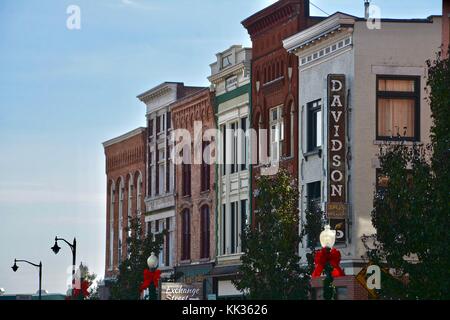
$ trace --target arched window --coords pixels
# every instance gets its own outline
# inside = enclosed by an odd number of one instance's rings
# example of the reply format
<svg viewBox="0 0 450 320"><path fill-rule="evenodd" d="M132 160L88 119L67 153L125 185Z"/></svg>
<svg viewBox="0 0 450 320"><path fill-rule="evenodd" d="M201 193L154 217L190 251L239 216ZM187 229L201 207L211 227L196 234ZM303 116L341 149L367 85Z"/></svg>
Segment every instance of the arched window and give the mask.
<svg viewBox="0 0 450 320"><path fill-rule="evenodd" d="M201 207L201 222L200 220L201 225L200 246L200 258L209 258L210 256L210 215L209 206L205 205Z"/></svg>
<svg viewBox="0 0 450 320"><path fill-rule="evenodd" d="M190 231L190 213L189 209L184 209L182 213L181 222L182 220L182 245L181 260L189 260L190 258L190 242L191 238Z"/></svg>
<svg viewBox="0 0 450 320"><path fill-rule="evenodd" d="M123 209L124 191L125 187L123 178L120 178L119 189L119 207L118 212L119 218L118 223L119 221L118 228L118 263L119 265L122 261L122 254L123 234Z"/></svg>
<svg viewBox="0 0 450 320"><path fill-rule="evenodd" d="M294 132L295 122L295 109L294 102L291 103L290 114L290 128L289 126L290 132L290 143L289 150L290 150L289 154L290 156L294 156L294 152L295 136Z"/></svg>
<svg viewBox="0 0 450 320"><path fill-rule="evenodd" d="M115 192L115 184L113 180L111 183L109 193L110 191L110 202L109 223L109 269L112 270L114 265L114 220Z"/></svg>
<svg viewBox="0 0 450 320"><path fill-rule="evenodd" d="M137 179L136 192L136 214L139 219L141 216L141 212L142 192L142 176L140 172L139 175Z"/></svg>
<svg viewBox="0 0 450 320"><path fill-rule="evenodd" d="M127 221L128 237L132 236L131 235L131 218L133 217L132 206L133 191L134 187L133 182L133 176L130 174L129 173L128 180L128 192L127 211Z"/></svg>

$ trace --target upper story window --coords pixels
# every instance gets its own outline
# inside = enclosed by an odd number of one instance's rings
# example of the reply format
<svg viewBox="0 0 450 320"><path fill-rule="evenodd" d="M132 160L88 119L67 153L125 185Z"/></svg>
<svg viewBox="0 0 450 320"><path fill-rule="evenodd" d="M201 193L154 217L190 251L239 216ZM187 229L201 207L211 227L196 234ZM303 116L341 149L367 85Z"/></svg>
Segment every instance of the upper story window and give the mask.
<svg viewBox="0 0 450 320"><path fill-rule="evenodd" d="M166 122L167 130L170 130L172 128L171 113L172 112L167 112L166 117Z"/></svg>
<svg viewBox="0 0 450 320"><path fill-rule="evenodd" d="M311 102L307 104L307 151L309 152L317 150L322 144L322 117L321 100L317 100Z"/></svg>
<svg viewBox="0 0 450 320"><path fill-rule="evenodd" d="M158 135L161 131L161 116L157 116L156 119L156 134Z"/></svg>
<svg viewBox="0 0 450 320"><path fill-rule="evenodd" d="M284 139L284 125L282 115L282 106L270 109L270 150L271 158L272 162L278 162L280 158L282 151L282 142Z"/></svg>
<svg viewBox="0 0 450 320"><path fill-rule="evenodd" d="M148 136L151 137L153 136L153 127L154 119L149 119L148 122L148 127L149 133L148 131Z"/></svg>
<svg viewBox="0 0 450 320"><path fill-rule="evenodd" d="M202 143L202 155L201 176L201 191L206 191L210 189L210 163L209 165L210 159L209 154L205 154L205 152L210 142L204 141Z"/></svg>
<svg viewBox="0 0 450 320"><path fill-rule="evenodd" d="M420 77L400 76L378 76L377 79L377 140L406 140L415 141L419 140L420 134L419 126L420 102Z"/></svg>
<svg viewBox="0 0 450 320"><path fill-rule="evenodd" d="M182 237L182 241L181 246L182 244L181 253L181 260L189 260L190 258L190 243L191 239L190 218L190 213L189 209L184 209L181 215L181 221Z"/></svg>
<svg viewBox="0 0 450 320"><path fill-rule="evenodd" d="M228 55L223 57L222 58L222 68L226 68L228 66L232 64L231 61L231 54Z"/></svg>

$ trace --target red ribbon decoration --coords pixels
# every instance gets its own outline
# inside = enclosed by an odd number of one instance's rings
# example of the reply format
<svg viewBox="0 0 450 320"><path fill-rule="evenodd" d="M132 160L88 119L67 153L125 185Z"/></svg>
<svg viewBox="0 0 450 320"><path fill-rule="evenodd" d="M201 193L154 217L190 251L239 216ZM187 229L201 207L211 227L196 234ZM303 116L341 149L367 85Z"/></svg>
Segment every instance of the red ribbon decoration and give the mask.
<svg viewBox="0 0 450 320"><path fill-rule="evenodd" d="M72 292L72 296L76 298L80 296L81 294L84 299L90 295L88 290L91 284L89 281L83 280L81 283L81 288L73 288Z"/></svg>
<svg viewBox="0 0 450 320"><path fill-rule="evenodd" d="M340 265L341 256L340 252L333 247L330 251L326 248L322 248L320 251L316 252L314 259L315 267L314 271L311 278L316 278L320 277L327 262L333 267L332 276L337 277L345 276L345 272L341 269Z"/></svg>
<svg viewBox="0 0 450 320"><path fill-rule="evenodd" d="M140 288L140 292L141 292L149 287L152 282L157 289L160 277L161 271L159 270L157 270L153 272L147 269L144 269L144 273L143 274L144 280L141 285Z"/></svg>

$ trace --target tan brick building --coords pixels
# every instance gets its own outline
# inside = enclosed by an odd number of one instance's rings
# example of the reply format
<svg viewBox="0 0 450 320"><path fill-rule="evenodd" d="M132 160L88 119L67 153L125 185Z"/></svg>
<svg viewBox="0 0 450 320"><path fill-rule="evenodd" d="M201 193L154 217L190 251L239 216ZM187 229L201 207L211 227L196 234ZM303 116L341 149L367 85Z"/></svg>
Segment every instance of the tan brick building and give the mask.
<svg viewBox="0 0 450 320"><path fill-rule="evenodd" d="M103 143L106 159L107 191L106 245L105 278L106 282L117 275L119 264L127 257L127 247L126 243L127 233L126 229L129 223L128 217L134 217L139 216L141 219L141 223L144 223L144 217L145 205L144 200L145 196L146 140L146 128L140 127L125 134L107 141Z"/></svg>
<svg viewBox="0 0 450 320"><path fill-rule="evenodd" d="M194 125L195 121L201 121L200 133L204 133L208 129L215 128L215 122L213 108L212 94L208 88L187 96L171 105L171 110L174 129L186 129L183 140L189 136L193 140L186 144L189 148L183 148L182 152L184 159L191 159L193 163L175 163L176 196L175 197L177 250L176 251L176 273L181 274L179 281L196 285L202 288L204 296L212 290L211 285L206 279L206 275L211 271L215 257L215 203L214 166L203 163L194 163L194 148L204 150L206 143L201 138L196 141L194 137ZM177 144L181 141L175 137L175 141Z"/></svg>

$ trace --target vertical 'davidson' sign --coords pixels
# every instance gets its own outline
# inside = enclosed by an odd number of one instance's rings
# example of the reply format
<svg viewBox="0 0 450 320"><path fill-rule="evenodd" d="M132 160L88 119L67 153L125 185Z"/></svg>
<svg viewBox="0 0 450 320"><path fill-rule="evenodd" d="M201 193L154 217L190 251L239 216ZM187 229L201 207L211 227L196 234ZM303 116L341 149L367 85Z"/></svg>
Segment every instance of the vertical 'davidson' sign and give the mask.
<svg viewBox="0 0 450 320"><path fill-rule="evenodd" d="M347 218L346 175L346 118L346 80L344 75L329 74L328 77L328 192L327 213L330 223L344 226L341 230L337 230L337 242L345 242L345 220Z"/></svg>

